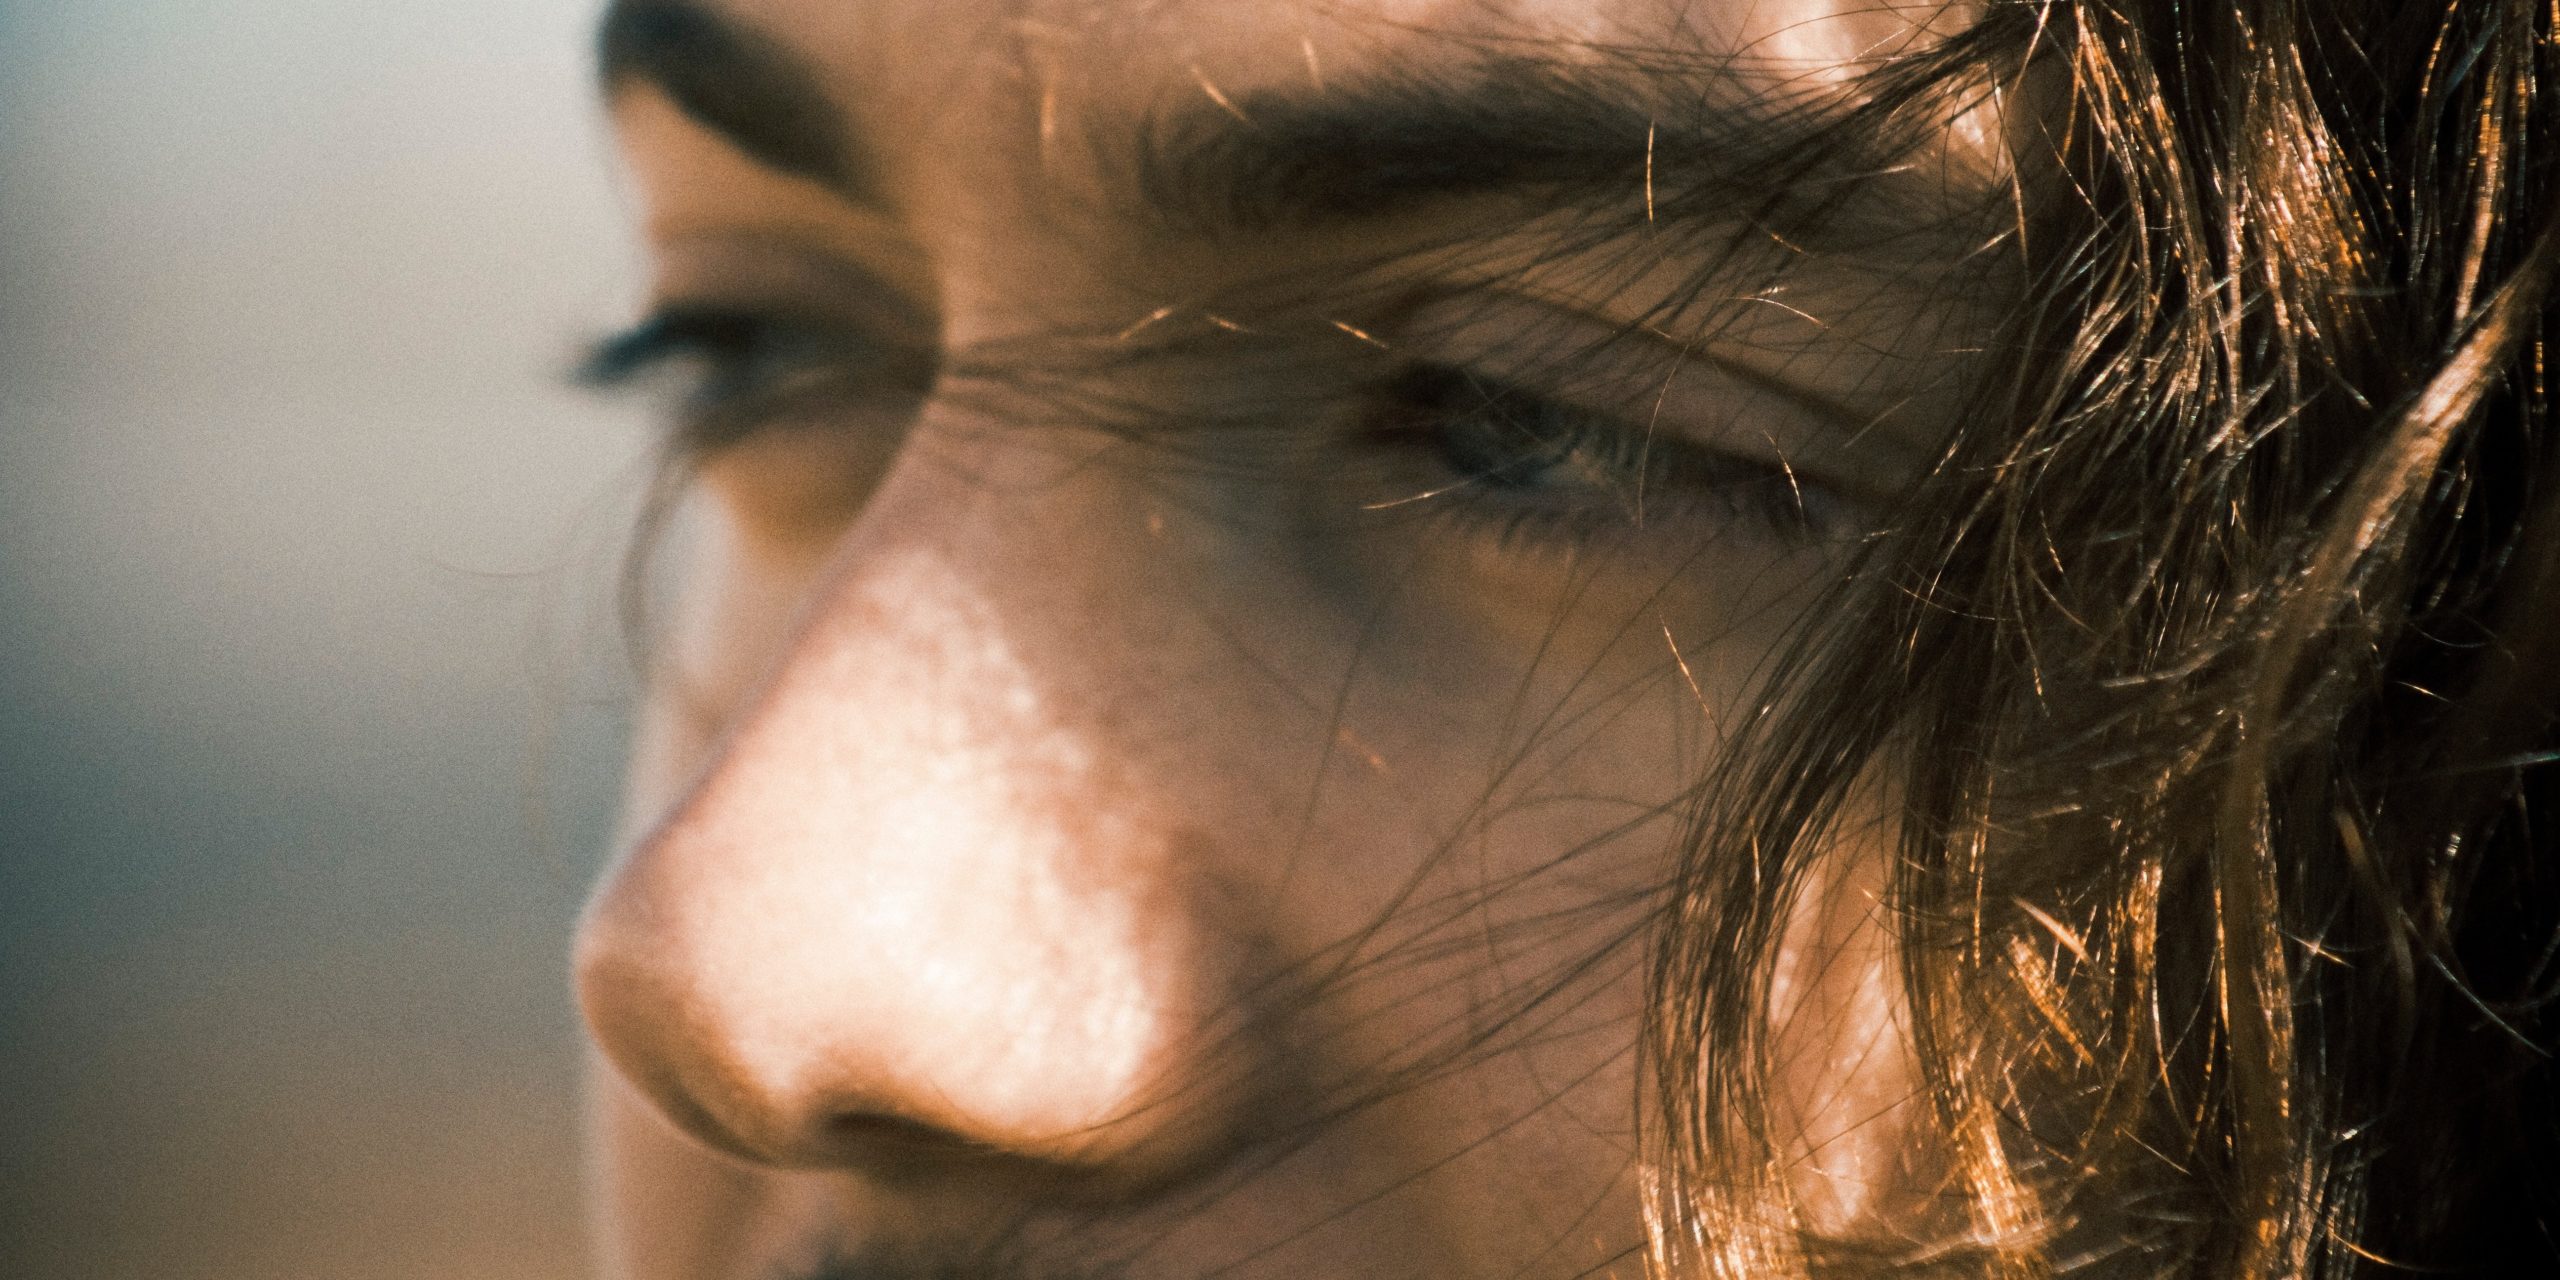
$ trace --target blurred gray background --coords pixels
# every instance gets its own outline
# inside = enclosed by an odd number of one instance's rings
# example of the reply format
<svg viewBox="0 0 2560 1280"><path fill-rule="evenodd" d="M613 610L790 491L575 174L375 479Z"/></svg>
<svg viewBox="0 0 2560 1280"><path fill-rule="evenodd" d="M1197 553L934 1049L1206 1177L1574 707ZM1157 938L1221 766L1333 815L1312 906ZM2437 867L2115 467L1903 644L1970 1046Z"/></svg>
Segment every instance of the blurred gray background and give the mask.
<svg viewBox="0 0 2560 1280"><path fill-rule="evenodd" d="M608 598L648 441L636 409L587 403L558 384L578 339L617 320L633 295L633 256L585 75L587 0L0 0L0 1278L569 1278L580 1270L575 1027L562 976L568 920L606 841L627 683Z"/></svg>

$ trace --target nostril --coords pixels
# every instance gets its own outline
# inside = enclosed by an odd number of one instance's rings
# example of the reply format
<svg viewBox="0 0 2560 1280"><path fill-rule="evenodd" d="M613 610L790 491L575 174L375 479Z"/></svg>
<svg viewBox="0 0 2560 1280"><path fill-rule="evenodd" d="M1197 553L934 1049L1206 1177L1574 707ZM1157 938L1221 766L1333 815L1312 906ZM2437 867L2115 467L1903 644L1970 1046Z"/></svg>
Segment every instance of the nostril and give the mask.
<svg viewBox="0 0 2560 1280"><path fill-rule="evenodd" d="M819 1138L838 1158L886 1181L928 1180L963 1168L1003 1158L994 1147L932 1124L897 1115L871 1111L841 1113L821 1123Z"/></svg>
<svg viewBox="0 0 2560 1280"><path fill-rule="evenodd" d="M886 1188L947 1190L966 1187L971 1194L1025 1203L1114 1202L1142 1193L1160 1181L1158 1173L1108 1160L1093 1162L1028 1153L974 1138L931 1123L883 1112L851 1111L834 1116L817 1127L816 1135L831 1166L859 1170L868 1181Z"/></svg>

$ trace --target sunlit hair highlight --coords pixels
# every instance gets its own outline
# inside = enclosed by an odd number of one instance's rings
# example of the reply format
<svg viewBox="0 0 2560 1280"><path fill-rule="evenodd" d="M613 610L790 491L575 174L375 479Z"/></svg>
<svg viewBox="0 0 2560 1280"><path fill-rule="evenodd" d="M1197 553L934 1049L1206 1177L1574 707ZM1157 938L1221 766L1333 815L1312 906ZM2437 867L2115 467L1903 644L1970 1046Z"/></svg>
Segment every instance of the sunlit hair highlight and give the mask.
<svg viewBox="0 0 2560 1280"><path fill-rule="evenodd" d="M2553 9L2521 0L2430 3L2094 1L1993 6L1971 33L1875 72L1864 115L2010 102L2018 211L2006 239L2029 284L1972 415L1770 698L1704 799L1655 970L1653 1206L1657 1268L1669 1275L2197 1275L2534 1274L2560 1266L2560 1084L2551 1067L2560 903L2551 832L2560 671L2560 528L2546 351L2560 224ZM1885 894L1920 1079L1910 1161L1924 1210L1836 1229L1801 1212L1771 1101L1770 981L1789 917L1847 797L1869 786L1897 796L1905 823Z"/></svg>

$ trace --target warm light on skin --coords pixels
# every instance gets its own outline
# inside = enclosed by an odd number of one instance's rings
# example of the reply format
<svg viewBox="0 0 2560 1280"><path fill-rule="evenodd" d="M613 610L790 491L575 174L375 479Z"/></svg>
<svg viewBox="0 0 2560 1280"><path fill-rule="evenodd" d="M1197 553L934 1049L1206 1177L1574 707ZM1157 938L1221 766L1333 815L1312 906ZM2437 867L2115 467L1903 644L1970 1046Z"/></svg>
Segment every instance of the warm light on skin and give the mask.
<svg viewBox="0 0 2560 1280"><path fill-rule="evenodd" d="M1238 509L1356 504L1314 463L1255 483L1162 465L1090 421L1004 419L983 400L935 396L889 463L879 432L796 429L750 438L705 467L630 789L631 842L596 898L578 944L581 994L599 1046L600 1207L609 1271L628 1280L758 1280L839 1250L953 1251L1006 1227L1065 1262L1126 1259L1130 1276L1446 1277L1635 1274L1641 1234L1634 1155L1644 911L1680 831L1673 801L1698 775L1834 553L1743 537L1669 564L1621 540L1563 555L1410 522L1323 529ZM1837 82L1841 62L1918 36L1910 16L1805 0L1731 6L1684 30L1651 4L1182 4L1100 14L996 3L739 0L723 8L808 60L872 151L895 215L851 208L814 183L761 170L640 85L613 100L668 296L714 285L758 251L826 257L886 278L938 313L949 346L1080 323L1115 330L1239 267L1060 210L1088 183L1066 122L1124 121L1183 95L1233 95L1450 55L1449 32L1620 39L1782 55L1736 93ZM1867 870L1849 870L1807 912L1803 950L1834 956L1787 993L1831 1012L1795 1038L1817 1206L1852 1215L1890 1168L1883 1125L1900 1077ZM1944 362L1881 344L1870 316L1824 395L1922 404ZM1552 265L1533 296L1604 322L1625 300ZM1872 867L1881 830L1846 840L1843 867ZM1877 451L1917 457L1932 425L1915 409L1909 436ZM1780 376L1825 367L1806 336Z"/></svg>

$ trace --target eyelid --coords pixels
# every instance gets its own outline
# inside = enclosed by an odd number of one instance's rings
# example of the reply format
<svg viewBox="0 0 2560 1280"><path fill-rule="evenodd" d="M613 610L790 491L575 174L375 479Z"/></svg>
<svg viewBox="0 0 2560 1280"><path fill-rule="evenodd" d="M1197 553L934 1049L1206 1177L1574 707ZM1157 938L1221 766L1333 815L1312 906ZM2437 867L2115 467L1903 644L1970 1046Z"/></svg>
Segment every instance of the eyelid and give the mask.
<svg viewBox="0 0 2560 1280"><path fill-rule="evenodd" d="M1701 447L1722 450L1807 474L1854 502L1880 503L1902 490L1927 459L1896 433L1871 429L1876 423L1800 381L1769 373L1722 350L1713 336L1685 344L1660 331L1607 321L1508 292L1471 291L1420 302L1397 328L1399 351L1409 358L1466 366L1641 430L1675 433Z"/></svg>
<svg viewBox="0 0 2560 1280"><path fill-rule="evenodd" d="M689 310L751 315L869 334L885 345L930 349L939 343L938 301L915 290L921 275L910 263L877 262L774 231L697 232L663 242L655 250L657 269L652 291L652 311Z"/></svg>
<svg viewBox="0 0 2560 1280"><path fill-rule="evenodd" d="M672 408L671 441L678 455L698 458L781 423L839 418L844 412L904 414L928 393L939 369L939 326L930 305L884 273L831 247L757 229L684 235L659 246L654 301L643 320L594 344L572 376L583 385L609 390L640 382L662 368L681 367L692 377L691 394Z"/></svg>

